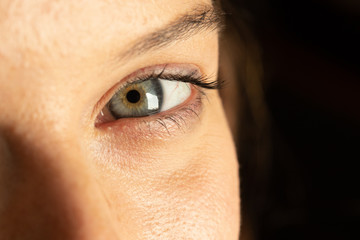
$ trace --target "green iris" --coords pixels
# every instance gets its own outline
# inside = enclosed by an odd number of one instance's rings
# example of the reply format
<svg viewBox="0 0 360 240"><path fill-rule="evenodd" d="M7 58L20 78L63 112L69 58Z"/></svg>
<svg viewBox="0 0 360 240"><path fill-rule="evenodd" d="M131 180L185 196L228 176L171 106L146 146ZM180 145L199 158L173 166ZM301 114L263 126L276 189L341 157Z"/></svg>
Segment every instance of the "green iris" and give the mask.
<svg viewBox="0 0 360 240"><path fill-rule="evenodd" d="M161 85L160 80L156 79L152 79L136 83L136 82L125 86L119 89L110 100L108 105L109 110L114 117L118 119L118 118L141 117L148 116L160 112L163 100L163 91Z"/></svg>

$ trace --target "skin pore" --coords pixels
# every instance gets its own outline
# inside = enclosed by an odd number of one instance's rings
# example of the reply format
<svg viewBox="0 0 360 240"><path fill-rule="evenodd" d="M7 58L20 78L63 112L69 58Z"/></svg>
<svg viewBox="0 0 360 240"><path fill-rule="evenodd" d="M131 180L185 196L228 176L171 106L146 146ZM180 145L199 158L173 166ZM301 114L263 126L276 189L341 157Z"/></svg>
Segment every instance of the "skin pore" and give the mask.
<svg viewBox="0 0 360 240"><path fill-rule="evenodd" d="M0 0L0 112L0 239L222 239L227 240L238 239L240 223L238 168L234 146L217 90L205 89L191 85L191 97L171 109L147 117L111 119L103 117L108 102L116 91L127 83L150 73L174 73L195 72L207 77L205 81L215 81L218 68L218 33L216 29L218 18L209 0L188 1L184 0L102 0L72 1L36 0L28 1Z"/></svg>

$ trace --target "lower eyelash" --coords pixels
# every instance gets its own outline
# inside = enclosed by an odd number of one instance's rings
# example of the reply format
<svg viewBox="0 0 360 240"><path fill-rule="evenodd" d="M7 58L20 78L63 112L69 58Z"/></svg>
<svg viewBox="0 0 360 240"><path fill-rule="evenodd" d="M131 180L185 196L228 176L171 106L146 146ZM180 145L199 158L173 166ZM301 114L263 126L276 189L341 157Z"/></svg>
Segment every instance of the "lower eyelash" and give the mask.
<svg viewBox="0 0 360 240"><path fill-rule="evenodd" d="M163 127L164 127L168 134L170 134L169 127L168 129L168 125L169 123L171 127L175 124L179 130L183 130L184 127L188 127L188 123L189 115L191 118L196 117L197 119L201 119L200 118L199 106L202 105L202 100L204 95L207 95L203 92L201 92L201 95L196 98L195 102L189 105L178 110L177 112L160 117L157 118L156 121L159 124Z"/></svg>
<svg viewBox="0 0 360 240"><path fill-rule="evenodd" d="M195 98L194 102L177 110L176 112L166 114L162 116L156 118L152 120L143 120L143 123L147 125L146 133L152 135L157 135L161 134L162 135L165 133L169 135L173 135L180 130L184 132L193 125L192 122L195 117L195 121L200 119L200 115L202 108L203 94L198 94L200 95Z"/></svg>
<svg viewBox="0 0 360 240"><path fill-rule="evenodd" d="M176 109L169 111L162 112L158 114L141 118L125 118L117 121L117 123L111 122L98 125L98 128L111 134L118 139L126 139L132 141L146 140L163 139L183 133L192 128L197 126L201 117L201 113L202 111L204 94L196 90L196 92L192 98L188 102Z"/></svg>

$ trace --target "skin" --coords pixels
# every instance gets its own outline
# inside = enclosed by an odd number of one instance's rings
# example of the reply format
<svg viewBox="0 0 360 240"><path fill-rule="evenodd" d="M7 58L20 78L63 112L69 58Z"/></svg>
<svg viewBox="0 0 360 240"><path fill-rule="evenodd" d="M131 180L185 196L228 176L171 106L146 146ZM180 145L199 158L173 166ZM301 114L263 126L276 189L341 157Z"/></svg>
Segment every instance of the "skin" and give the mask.
<svg viewBox="0 0 360 240"><path fill-rule="evenodd" d="M190 64L198 67L203 74L216 78L218 67L218 31L202 31L186 39L176 41L163 47L125 58L115 57L127 51L139 38L166 25L178 17L200 6L209 6L211 1L163 0L152 1L144 0L108 0L69 1L38 0L26 1L0 0L0 161L0 239L220 239L229 240L238 238L240 224L238 168L233 141L225 117L221 100L216 90L207 90L198 116L190 114L180 126L167 122L167 128L152 121L156 116L146 117L144 121L150 121L150 131L137 127L140 119L122 119L102 125L94 124L102 108L101 99L111 97L112 89L137 70L161 64ZM177 112L175 107L168 114Z"/></svg>

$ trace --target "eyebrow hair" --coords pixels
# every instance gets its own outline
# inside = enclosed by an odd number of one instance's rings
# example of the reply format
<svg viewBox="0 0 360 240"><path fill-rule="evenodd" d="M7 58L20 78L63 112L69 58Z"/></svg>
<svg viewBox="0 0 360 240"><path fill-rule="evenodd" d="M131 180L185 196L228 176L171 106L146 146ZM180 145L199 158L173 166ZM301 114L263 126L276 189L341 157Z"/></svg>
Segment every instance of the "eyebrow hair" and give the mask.
<svg viewBox="0 0 360 240"><path fill-rule="evenodd" d="M217 31L219 32L223 27L223 19L224 13L218 8L211 5L199 5L191 11L171 22L164 27L146 35L142 37L132 45L132 47L123 54L122 53L121 58L128 58L135 55L139 55L149 51L154 50L165 47L171 43L181 40L185 40L203 31L209 31L207 32Z"/></svg>

